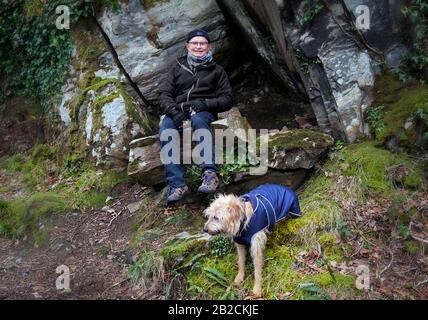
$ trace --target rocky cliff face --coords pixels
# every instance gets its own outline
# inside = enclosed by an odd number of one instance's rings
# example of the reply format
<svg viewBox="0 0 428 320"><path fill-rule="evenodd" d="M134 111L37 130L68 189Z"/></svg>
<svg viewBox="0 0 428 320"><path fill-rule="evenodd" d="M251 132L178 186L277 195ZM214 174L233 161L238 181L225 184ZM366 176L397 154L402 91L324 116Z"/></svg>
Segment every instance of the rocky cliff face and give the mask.
<svg viewBox="0 0 428 320"><path fill-rule="evenodd" d="M384 61L391 67L399 63L401 53L407 49L398 43L402 34L403 16L399 13L404 1L365 1L359 0L335 1L295 1L291 2L270 0L264 1L243 0L239 1L221 0L223 7L257 51L272 69L272 73L287 75L279 78L296 91L305 95L309 98L320 128L331 133L337 137L352 142L361 134L367 134L363 116L365 110L371 103L375 76L380 70L380 65ZM363 18L361 8L367 9L368 19L359 24L357 19ZM262 36L266 41L258 41Z"/></svg>
<svg viewBox="0 0 428 320"><path fill-rule="evenodd" d="M129 93L132 89L124 74L117 64L107 43L93 21L86 21L79 24L73 31L74 52L73 57L65 83L62 89L64 94L57 108L60 116L62 130L61 134L64 141L62 146L64 153L71 152L92 157L97 165L103 164L111 168L122 168L127 166L130 141L149 133L151 129L148 117L140 108L138 102L133 99Z"/></svg>
<svg viewBox="0 0 428 320"><path fill-rule="evenodd" d="M260 64L269 74L303 101L309 101L319 129L337 138L351 142L368 133L364 118L365 111L372 101L372 92L376 76L384 65L394 68L400 61L401 54L407 50L399 41L402 34L403 17L399 11L403 1L321 0L292 2L268 0L264 1L242 0L197 1L191 0L149 1L129 0L120 4L120 10L116 12L107 7L99 12L96 20L74 31L75 53L67 82L63 89L63 99L57 108L67 132L78 136L70 140L95 158L98 163L107 163L114 167L126 168L129 158L129 144L133 139L153 135L157 130L157 116L154 108L157 104L159 84L174 59L184 53L184 42L187 33L196 28L204 28L213 37L215 57L224 59L239 52L234 46L236 38L244 38L259 59ZM369 30L359 27L361 5L369 9Z"/></svg>

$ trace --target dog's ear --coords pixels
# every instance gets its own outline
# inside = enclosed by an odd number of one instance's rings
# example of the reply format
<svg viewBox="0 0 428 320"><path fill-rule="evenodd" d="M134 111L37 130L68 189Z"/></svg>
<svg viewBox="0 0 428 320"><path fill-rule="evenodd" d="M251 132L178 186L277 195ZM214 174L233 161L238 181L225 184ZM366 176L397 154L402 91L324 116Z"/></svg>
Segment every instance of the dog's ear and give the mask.
<svg viewBox="0 0 428 320"><path fill-rule="evenodd" d="M209 216L209 210L210 208L209 207L204 210L203 211L203 216L206 218L210 217Z"/></svg>
<svg viewBox="0 0 428 320"><path fill-rule="evenodd" d="M227 227L227 233L234 235L239 231L239 229L241 222L242 207L235 201L230 201L227 206L228 216L226 229Z"/></svg>
<svg viewBox="0 0 428 320"><path fill-rule="evenodd" d="M229 213L231 216L233 220L240 220L242 208L241 207L237 202L233 201L231 201L228 205L228 209Z"/></svg>

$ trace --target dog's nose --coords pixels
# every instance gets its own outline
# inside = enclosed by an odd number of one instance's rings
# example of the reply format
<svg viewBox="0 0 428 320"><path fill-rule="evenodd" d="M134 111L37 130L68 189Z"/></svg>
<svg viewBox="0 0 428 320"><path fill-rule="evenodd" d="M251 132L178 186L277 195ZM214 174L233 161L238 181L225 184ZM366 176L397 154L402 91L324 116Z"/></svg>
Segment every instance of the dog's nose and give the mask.
<svg viewBox="0 0 428 320"><path fill-rule="evenodd" d="M205 228L204 226L203 231L207 233L208 232L208 228L206 226Z"/></svg>

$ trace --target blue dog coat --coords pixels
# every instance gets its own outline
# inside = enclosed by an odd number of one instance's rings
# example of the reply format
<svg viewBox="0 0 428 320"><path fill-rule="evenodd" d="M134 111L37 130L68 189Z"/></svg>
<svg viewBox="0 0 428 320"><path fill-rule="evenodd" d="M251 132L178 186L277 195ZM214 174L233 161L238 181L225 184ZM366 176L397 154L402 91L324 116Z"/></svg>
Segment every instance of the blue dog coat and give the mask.
<svg viewBox="0 0 428 320"><path fill-rule="evenodd" d="M274 224L285 218L290 214L297 217L301 216L301 213L298 200L293 190L285 186L270 184L263 184L244 195L239 198L242 200L251 202L254 212L246 228L244 229L245 222L243 223L237 236L233 236L233 240L239 244L250 246L253 235L265 228L272 232Z"/></svg>

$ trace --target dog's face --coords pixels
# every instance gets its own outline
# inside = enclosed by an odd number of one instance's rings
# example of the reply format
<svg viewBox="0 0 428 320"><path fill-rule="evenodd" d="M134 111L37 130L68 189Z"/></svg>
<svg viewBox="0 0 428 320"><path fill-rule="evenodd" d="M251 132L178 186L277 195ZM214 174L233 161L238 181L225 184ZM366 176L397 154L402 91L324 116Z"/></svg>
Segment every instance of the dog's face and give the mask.
<svg viewBox="0 0 428 320"><path fill-rule="evenodd" d="M204 231L212 235L216 235L222 233L229 235L235 235L239 230L240 225L241 221L241 216L244 209L242 205L238 199L235 195L221 195L216 198L204 212L205 217L209 220L204 224Z"/></svg>

